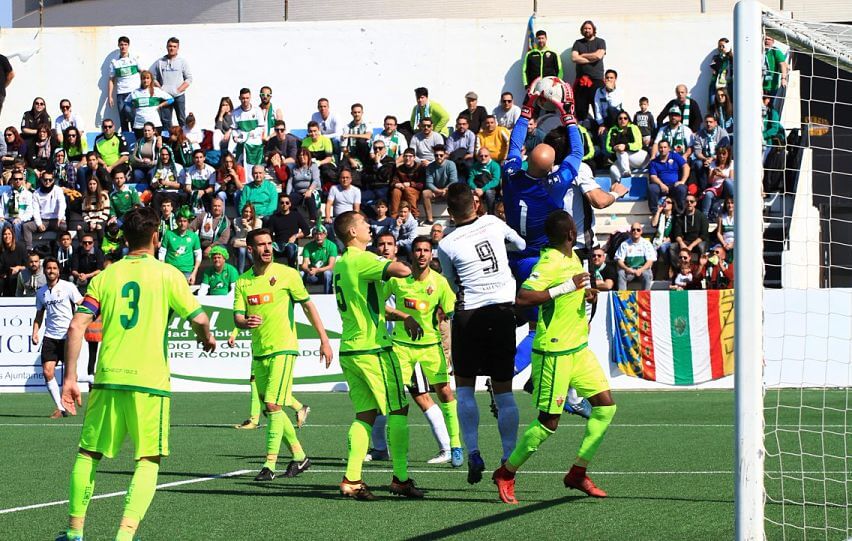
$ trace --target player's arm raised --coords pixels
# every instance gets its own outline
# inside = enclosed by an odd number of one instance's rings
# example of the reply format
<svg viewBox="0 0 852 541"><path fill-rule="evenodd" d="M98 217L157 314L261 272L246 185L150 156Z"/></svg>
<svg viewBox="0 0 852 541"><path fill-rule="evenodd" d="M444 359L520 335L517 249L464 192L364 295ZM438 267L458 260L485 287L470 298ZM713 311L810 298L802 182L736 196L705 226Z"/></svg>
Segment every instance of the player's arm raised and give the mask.
<svg viewBox="0 0 852 541"><path fill-rule="evenodd" d="M325 360L325 367L328 368L332 362L333 354L328 337L318 311L312 301L308 300L301 304L303 311L308 319L319 335L321 343L320 348L320 361Z"/></svg>
<svg viewBox="0 0 852 541"><path fill-rule="evenodd" d="M62 400L63 405L72 415L76 415L76 406L82 405L81 395L77 382L77 363L85 331L95 318L94 314L87 310L80 310L75 313L68 330L66 339L65 364L65 372L63 385Z"/></svg>
<svg viewBox="0 0 852 541"><path fill-rule="evenodd" d="M524 307L537 306L546 303L559 296L567 294L588 287L590 274L586 272L575 274L570 280L565 282L541 291L532 290L525 287L521 287L518 292L515 302L518 307Z"/></svg>

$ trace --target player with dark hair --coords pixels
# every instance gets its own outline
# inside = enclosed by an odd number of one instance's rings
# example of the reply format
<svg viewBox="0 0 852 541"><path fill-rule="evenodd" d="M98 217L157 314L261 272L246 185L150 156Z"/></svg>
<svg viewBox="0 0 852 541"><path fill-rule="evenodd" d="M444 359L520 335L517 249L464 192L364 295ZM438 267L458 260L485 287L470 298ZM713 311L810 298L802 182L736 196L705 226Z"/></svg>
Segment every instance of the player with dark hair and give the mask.
<svg viewBox="0 0 852 541"><path fill-rule="evenodd" d="M452 317L456 298L447 281L441 274L431 270L432 254L431 238L419 235L412 243L410 257L413 269L412 275L406 278L391 278L385 285L383 298L395 297L395 306L385 305L388 320L403 323L394 325L392 336L394 350L400 362L403 381L411 380L418 365L428 381L435 389L444 423L430 423L437 435L436 427L444 429L439 439L449 444L449 448L444 449L429 463L452 462L453 467L460 467L463 462L463 451L461 447L456 401L449 383L448 366L441 343L441 336L438 327L440 319ZM420 385L411 385L410 391L417 401L416 394L426 394ZM423 413L428 417L439 410L433 404Z"/></svg>
<svg viewBox="0 0 852 541"><path fill-rule="evenodd" d="M296 435L295 428L281 407L291 403L293 375L296 359L299 353L293 312L295 303L299 304L320 338L320 361L324 360L327 369L332 359L332 350L318 311L310 299L300 275L294 268L273 262L272 232L262 228L247 233L246 241L254 265L237 279L234 296L234 323L237 328L250 330L252 341L252 372L260 399L264 403L268 418L266 445L266 460L254 481L272 481L275 477L275 469L282 440L286 442L293 455L284 476L295 477L310 467L310 463Z"/></svg>
<svg viewBox="0 0 852 541"><path fill-rule="evenodd" d="M49 392L56 406L51 418L56 419L68 415L61 401L58 383L55 378L55 371L57 363L64 362L66 337L76 307L83 299L76 286L65 280L60 279L61 268L58 260L53 257L46 257L43 263L43 270L47 283L36 290L36 314L33 320L33 330L31 340L33 345L39 345L39 331L43 322L45 327L41 351L41 360L44 379Z"/></svg>
<svg viewBox="0 0 852 541"><path fill-rule="evenodd" d="M217 343L210 331L208 318L191 292L185 278L179 270L154 258L154 248L158 241L159 218L152 208L131 209L125 216L123 226L129 249L128 256L108 267L92 279L82 303L72 319L66 342L63 405L70 414L76 415L76 406L82 405L77 379L77 362L85 329L100 314L103 320L103 339L82 430L78 452L71 474L69 512L69 524L64 540L82 540L87 508L92 498L97 465L103 456L111 458L117 455L128 435L134 442L136 466L125 501L124 512L115 540L122 541L132 539L154 496L161 458L169 454L168 440L170 411L170 370L165 348L150 347L164 336L173 312L189 322L206 352L214 351Z"/></svg>
<svg viewBox="0 0 852 541"><path fill-rule="evenodd" d="M507 503L517 504L514 493L515 473L557 429L569 387L574 387L591 402L592 411L574 464L564 478L564 486L577 489L593 497L606 497L607 493L598 488L586 474L586 469L596 452L616 411L608 381L595 356L588 347L588 327L585 310L585 301L597 293L589 288L590 276L584 269L574 249L577 232L572 218L565 210L558 210L550 214L544 224L549 244L542 252L540 260L518 292L516 302L520 306L540 306L532 359L534 384L533 403L539 411L537 419L533 421L510 457L492 476L502 500Z"/></svg>
<svg viewBox="0 0 852 541"><path fill-rule="evenodd" d="M515 447L519 418L512 390L515 350L515 317L513 308L515 281L509 267L506 244L516 250L523 250L527 244L518 234L494 215L477 216L473 201L473 193L467 185L458 182L448 188L448 211L455 224L438 244L438 255L443 273L458 295L452 326L452 354L458 401L459 420L468 454L468 483L480 482L485 466L478 445L479 412L474 393L476 376L485 375L491 378L495 401L500 411L498 425L505 461Z"/></svg>

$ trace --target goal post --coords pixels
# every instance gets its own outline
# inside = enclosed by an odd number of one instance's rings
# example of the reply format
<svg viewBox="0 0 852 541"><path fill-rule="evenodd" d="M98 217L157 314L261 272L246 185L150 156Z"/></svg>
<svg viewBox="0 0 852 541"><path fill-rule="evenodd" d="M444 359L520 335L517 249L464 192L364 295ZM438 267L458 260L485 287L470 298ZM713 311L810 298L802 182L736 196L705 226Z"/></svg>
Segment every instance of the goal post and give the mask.
<svg viewBox="0 0 852 541"><path fill-rule="evenodd" d="M734 20L734 117L737 121L734 153L736 168L735 197L736 251L735 280L736 287L735 304L735 476L735 533L737 541L764 539L764 441L762 381L763 346L763 231L761 185L757 180L763 178L762 147L762 73L763 63L762 6L755 0L742 0L735 5Z"/></svg>
<svg viewBox="0 0 852 541"><path fill-rule="evenodd" d="M734 10L734 135L736 255L735 274L735 534L737 540L792 539L852 539L852 338L852 25L803 21L788 13L774 12L754 0L740 0ZM764 37L774 38L775 52L764 50Z"/></svg>

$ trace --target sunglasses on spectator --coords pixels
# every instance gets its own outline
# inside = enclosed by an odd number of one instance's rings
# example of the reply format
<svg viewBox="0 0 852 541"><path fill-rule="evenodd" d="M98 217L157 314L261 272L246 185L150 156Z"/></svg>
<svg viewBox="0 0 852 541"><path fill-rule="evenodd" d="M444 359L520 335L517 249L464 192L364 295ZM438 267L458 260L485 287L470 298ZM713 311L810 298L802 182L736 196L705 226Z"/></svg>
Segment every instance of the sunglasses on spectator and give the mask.
<svg viewBox="0 0 852 541"><path fill-rule="evenodd" d="M686 202L688 204L696 204L697 201L693 199L687 199Z"/></svg>
<svg viewBox="0 0 852 541"><path fill-rule="evenodd" d="M62 110L68 110L72 107L69 105L61 105L60 108Z"/></svg>
<svg viewBox="0 0 852 541"><path fill-rule="evenodd" d="M678 258L682 261L687 261L691 258L684 256L682 256Z"/></svg>
<svg viewBox="0 0 852 541"><path fill-rule="evenodd" d="M278 132L284 132L287 131L283 128L275 128L275 131Z"/></svg>
<svg viewBox="0 0 852 541"><path fill-rule="evenodd" d="M502 103L512 103L513 100L511 99L507 99L505 100L501 100Z"/></svg>
<svg viewBox="0 0 852 541"><path fill-rule="evenodd" d="M442 158L446 156L446 154L444 153L436 153L435 156L437 158Z"/></svg>
<svg viewBox="0 0 852 541"><path fill-rule="evenodd" d="M421 123L421 127L430 127L433 125L430 123Z"/></svg>
<svg viewBox="0 0 852 541"><path fill-rule="evenodd" d="M105 130L109 130L114 128L115 127L111 124L107 125L108 124L105 124L101 127Z"/></svg>
<svg viewBox="0 0 852 541"><path fill-rule="evenodd" d="M629 120L629 117L625 116L620 116L619 115L618 120Z"/></svg>
<svg viewBox="0 0 852 541"><path fill-rule="evenodd" d="M260 96L263 97L271 97L272 94L270 93L260 93Z"/></svg>
<svg viewBox="0 0 852 541"><path fill-rule="evenodd" d="M283 200L279 203L282 205L291 205L291 201L287 200Z"/></svg>
<svg viewBox="0 0 852 541"><path fill-rule="evenodd" d="M7 137L13 137L14 135L13 133L9 132L8 132L4 134Z"/></svg>
<svg viewBox="0 0 852 541"><path fill-rule="evenodd" d="M640 232L644 230L641 228L631 228L631 231L636 231Z"/></svg>
<svg viewBox="0 0 852 541"><path fill-rule="evenodd" d="M24 180L24 177L22 176L16 176L11 178L13 179L11 180Z"/></svg>
<svg viewBox="0 0 852 541"><path fill-rule="evenodd" d="M601 258L604 257L605 254L600 253L601 254L597 253L593 254L593 257L597 258Z"/></svg>
<svg viewBox="0 0 852 541"><path fill-rule="evenodd" d="M36 105L44 106L45 104L45 102L41 101L37 101L39 102L35 102L35 106Z"/></svg>
<svg viewBox="0 0 852 541"><path fill-rule="evenodd" d="M84 240L80 242L82 243L80 244L85 245L90 245L94 244L94 242L90 240Z"/></svg>
<svg viewBox="0 0 852 541"><path fill-rule="evenodd" d="M374 148L374 150L383 150L385 148L384 146L376 145L372 148Z"/></svg>

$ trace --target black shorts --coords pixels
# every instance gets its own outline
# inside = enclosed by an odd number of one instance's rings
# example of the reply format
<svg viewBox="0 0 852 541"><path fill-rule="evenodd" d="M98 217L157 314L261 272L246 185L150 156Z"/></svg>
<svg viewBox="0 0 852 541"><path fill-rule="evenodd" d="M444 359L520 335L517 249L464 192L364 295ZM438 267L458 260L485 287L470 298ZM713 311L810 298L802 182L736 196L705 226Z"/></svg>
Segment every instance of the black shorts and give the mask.
<svg viewBox="0 0 852 541"><path fill-rule="evenodd" d="M513 306L508 303L480 307L476 309L456 311L452 321L452 353L454 374L460 377L471 378L481 375L488 376L498 382L511 381L514 374L514 359L516 352L516 322Z"/></svg>
<svg viewBox="0 0 852 541"><path fill-rule="evenodd" d="M42 363L47 362L64 362L65 358L65 347L66 339L53 339L48 337L44 337L43 340L41 354L41 359Z"/></svg>
<svg viewBox="0 0 852 541"><path fill-rule="evenodd" d="M413 396L417 396L429 393L433 390L429 381L420 364L418 362L414 367L411 380L408 386L409 393Z"/></svg>

